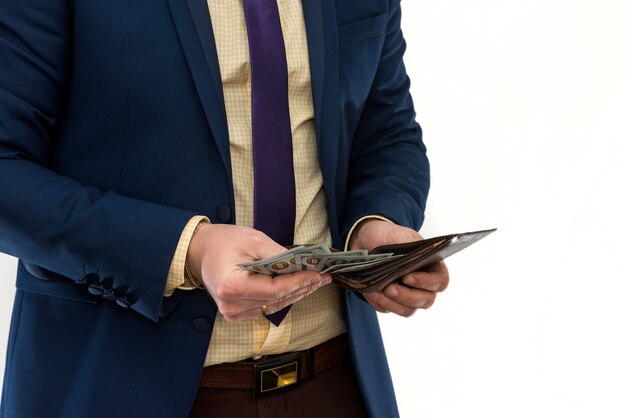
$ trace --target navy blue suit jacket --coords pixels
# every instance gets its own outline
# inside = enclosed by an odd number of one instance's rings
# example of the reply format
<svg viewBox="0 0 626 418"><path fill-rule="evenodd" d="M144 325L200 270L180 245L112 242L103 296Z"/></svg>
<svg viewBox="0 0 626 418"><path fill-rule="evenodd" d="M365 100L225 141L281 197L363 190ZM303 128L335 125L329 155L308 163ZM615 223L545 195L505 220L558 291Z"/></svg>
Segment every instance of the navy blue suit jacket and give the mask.
<svg viewBox="0 0 626 418"><path fill-rule="evenodd" d="M0 4L0 251L19 257L17 288L9 340L0 417L186 417L192 405L216 313L215 305L204 291L178 292L165 299L162 294L172 256L184 225L195 214L205 214L215 223L235 223L228 134L217 57L206 0L13 0ZM349 227L364 214L382 214L400 224L418 229L422 224L429 179L428 164L409 92L409 81L402 61L405 45L400 29L400 0L302 0L308 39L318 148L333 245L340 247ZM358 379L370 416L386 418L398 415L375 311L351 292L345 292L345 316Z"/></svg>

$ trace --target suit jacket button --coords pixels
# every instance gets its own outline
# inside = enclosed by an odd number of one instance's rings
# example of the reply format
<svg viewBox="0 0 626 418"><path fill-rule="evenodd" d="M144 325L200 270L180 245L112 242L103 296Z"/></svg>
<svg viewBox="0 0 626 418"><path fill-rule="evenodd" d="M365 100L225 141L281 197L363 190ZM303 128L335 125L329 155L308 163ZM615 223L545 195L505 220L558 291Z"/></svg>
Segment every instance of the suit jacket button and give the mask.
<svg viewBox="0 0 626 418"><path fill-rule="evenodd" d="M104 290L111 290L113 286L114 281L113 277L109 276L102 278L100 282Z"/></svg>
<svg viewBox="0 0 626 418"><path fill-rule="evenodd" d="M129 300L123 297L119 297L115 299L116 303L121 307L125 308L129 308L129 307L131 304Z"/></svg>
<svg viewBox="0 0 626 418"><path fill-rule="evenodd" d="M198 317L192 321L192 327L198 332L202 333L206 333L210 331L212 327L208 320L204 317Z"/></svg>
<svg viewBox="0 0 626 418"><path fill-rule="evenodd" d="M96 273L88 273L88 274L84 276L81 282L83 284L89 285L97 283L99 280L99 275Z"/></svg>
<svg viewBox="0 0 626 418"><path fill-rule="evenodd" d="M104 292L104 291L102 286L98 284L91 284L90 286L89 284L88 291L92 294L98 296L102 295Z"/></svg>
<svg viewBox="0 0 626 418"><path fill-rule="evenodd" d="M217 218L220 223L227 223L231 222L232 212L229 206L225 204L221 204L217 206L216 212Z"/></svg>
<svg viewBox="0 0 626 418"><path fill-rule="evenodd" d="M110 290L105 290L103 294L103 298L108 301L113 302L117 301L117 297L114 291Z"/></svg>

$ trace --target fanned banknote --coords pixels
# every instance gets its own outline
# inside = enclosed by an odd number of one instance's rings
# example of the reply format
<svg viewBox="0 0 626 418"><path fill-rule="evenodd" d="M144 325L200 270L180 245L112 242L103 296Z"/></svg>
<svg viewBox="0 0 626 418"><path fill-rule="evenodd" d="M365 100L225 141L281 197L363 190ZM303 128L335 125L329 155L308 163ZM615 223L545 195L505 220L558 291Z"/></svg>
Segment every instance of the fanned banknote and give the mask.
<svg viewBox="0 0 626 418"><path fill-rule="evenodd" d="M353 251L336 251L322 245L307 245L294 248L270 258L241 264L238 266L249 272L276 276L303 270L316 271L322 274L331 274L335 284L357 292L380 291L390 283L401 280L403 276L411 272L423 270L472 245L495 231L496 229L485 230L445 235L432 238L376 247L369 252L365 250Z"/></svg>
<svg viewBox="0 0 626 418"><path fill-rule="evenodd" d="M238 266L243 269L252 273L270 275L274 277L280 275L305 270L323 272L332 267L338 266L361 265L367 265L392 256L393 254L389 253L385 254L368 254L368 250L339 251L333 252L327 246L316 244L315 245L301 246L295 247L285 252L269 258L246 263L239 264Z"/></svg>

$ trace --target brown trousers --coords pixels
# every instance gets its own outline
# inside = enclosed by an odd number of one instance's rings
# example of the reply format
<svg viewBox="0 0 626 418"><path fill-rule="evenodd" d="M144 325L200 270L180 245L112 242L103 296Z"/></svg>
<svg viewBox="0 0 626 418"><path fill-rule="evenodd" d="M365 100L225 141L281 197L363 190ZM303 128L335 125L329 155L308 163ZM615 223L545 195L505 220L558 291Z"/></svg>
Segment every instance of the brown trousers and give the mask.
<svg viewBox="0 0 626 418"><path fill-rule="evenodd" d="M349 360L315 375L312 379L301 381L297 387L266 396L254 399L252 390L199 388L190 418L281 418L285 417L308 418L368 418L358 387L351 361Z"/></svg>

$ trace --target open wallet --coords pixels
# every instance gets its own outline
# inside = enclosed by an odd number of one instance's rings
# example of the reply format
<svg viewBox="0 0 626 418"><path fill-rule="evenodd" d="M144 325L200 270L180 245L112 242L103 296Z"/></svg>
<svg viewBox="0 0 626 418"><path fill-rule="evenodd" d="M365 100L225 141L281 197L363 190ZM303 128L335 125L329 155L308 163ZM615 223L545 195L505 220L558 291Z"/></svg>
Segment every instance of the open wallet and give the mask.
<svg viewBox="0 0 626 418"><path fill-rule="evenodd" d="M406 274L426 268L466 248L492 233L497 229L460 233L447 235L406 243L387 245L374 248L368 253L373 254L393 253L393 257L387 258L365 265L339 265L330 268L325 272L331 274L333 282L340 286L357 292L380 291L389 284L399 280Z"/></svg>

